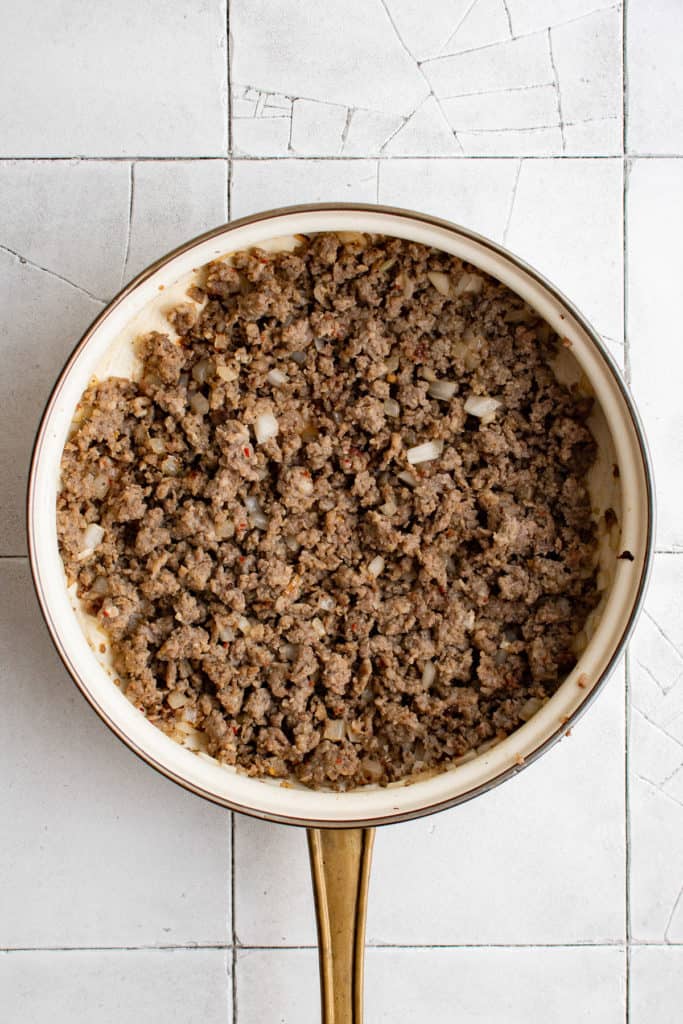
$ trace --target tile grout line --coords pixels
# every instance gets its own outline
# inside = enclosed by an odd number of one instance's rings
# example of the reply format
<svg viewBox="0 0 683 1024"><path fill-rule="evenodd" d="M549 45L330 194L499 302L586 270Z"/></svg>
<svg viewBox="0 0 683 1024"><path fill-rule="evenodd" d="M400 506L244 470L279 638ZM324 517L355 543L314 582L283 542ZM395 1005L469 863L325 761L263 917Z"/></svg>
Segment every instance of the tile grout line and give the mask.
<svg viewBox="0 0 683 1024"><path fill-rule="evenodd" d="M511 949L526 950L549 949L616 949L625 948L626 944L623 939L601 941L541 943L440 943L424 944L372 943L365 946L369 950L453 950L488 950ZM45 953L82 953L199 952L213 951L230 952L230 944L194 943L196 944L121 946L69 946L57 947L41 946L7 947L0 948L0 957L16 954ZM298 945L238 944L234 949L241 952L264 951L317 951L317 945ZM634 948L667 949L683 949L683 942L644 941L634 941L630 945Z"/></svg>
<svg viewBox="0 0 683 1024"><path fill-rule="evenodd" d="M630 649L628 645L625 652L624 678L625 682L624 755L624 810L625 842L625 886L624 897L626 944L624 969L625 989L625 1002L624 1006L625 1024L629 1024L631 1017L631 946L632 940L631 917L631 827L630 804L630 667ZM628 327L628 190L630 169L627 154L627 23L626 0L622 5L622 220L622 264L623 286L622 300L623 304L624 374L629 388L632 382L630 347L630 339Z"/></svg>
<svg viewBox="0 0 683 1024"><path fill-rule="evenodd" d="M231 16L230 0L225 0L226 57L227 93L227 116L228 120L227 153L228 164L227 169L227 188L226 205L227 221L231 221L232 211L233 160L233 123L232 100L232 73L230 20Z"/></svg>
<svg viewBox="0 0 683 1024"><path fill-rule="evenodd" d="M515 153L493 154L458 153L438 155L433 154L413 155L386 154L354 155L309 155L285 154L228 156L238 162L271 162L280 161L319 162L369 162L379 158L388 161L505 161L522 159L544 161L581 161L624 160L624 152L619 151L611 153L577 154L548 153L538 154ZM150 162L163 163L180 162L185 163L200 162L219 162L227 160L225 152L209 155L181 156L132 154L125 156L78 155L60 156L55 155L47 156L0 156L0 164L19 163L57 163L61 162L82 163L139 163ZM643 153L630 152L628 159L665 160L683 160L683 152Z"/></svg>
<svg viewBox="0 0 683 1024"><path fill-rule="evenodd" d="M237 981L236 969L237 959L236 914L236 908L235 897L236 893L235 876L235 836L236 832L235 823L235 811L230 811L230 820L231 852L230 875L231 915L231 990L232 1024L237 1024L238 1016Z"/></svg>

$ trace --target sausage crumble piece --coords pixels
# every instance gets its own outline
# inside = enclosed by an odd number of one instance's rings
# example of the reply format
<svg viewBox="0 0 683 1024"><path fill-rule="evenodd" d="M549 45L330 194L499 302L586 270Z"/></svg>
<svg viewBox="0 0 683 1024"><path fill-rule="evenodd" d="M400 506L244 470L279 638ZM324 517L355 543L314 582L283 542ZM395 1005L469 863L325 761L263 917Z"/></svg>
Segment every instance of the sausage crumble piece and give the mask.
<svg viewBox="0 0 683 1024"><path fill-rule="evenodd" d="M68 581L110 638L114 665L130 700L156 725L176 738L195 728L204 735L209 754L254 776L294 777L307 786L340 789L399 780L468 759L525 723L553 693L576 661L576 637L597 601L595 528L585 476L595 457L595 442L586 424L592 401L559 383L550 364L560 340L509 288L449 254L395 238L343 233L303 237L295 252L243 251L204 267L185 302L167 318L179 337L154 332L138 339L141 378L96 380L83 395L76 424L64 450L57 510L59 541Z"/></svg>

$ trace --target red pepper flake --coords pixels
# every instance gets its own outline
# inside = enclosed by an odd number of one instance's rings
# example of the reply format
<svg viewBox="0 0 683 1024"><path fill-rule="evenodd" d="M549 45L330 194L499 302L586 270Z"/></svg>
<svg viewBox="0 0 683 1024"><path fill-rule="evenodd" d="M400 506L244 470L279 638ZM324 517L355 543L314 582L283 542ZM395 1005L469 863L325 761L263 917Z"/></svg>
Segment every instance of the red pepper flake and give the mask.
<svg viewBox="0 0 683 1024"><path fill-rule="evenodd" d="M342 759L341 756L340 756L336 758L335 762L338 766L339 765L342 763Z"/></svg>
<svg viewBox="0 0 683 1024"><path fill-rule="evenodd" d="M107 611L103 609L101 612L102 616L106 618L108 618L110 617L108 612Z"/></svg>
<svg viewBox="0 0 683 1024"><path fill-rule="evenodd" d="M351 631L356 632L358 627L356 623L352 623L350 629L351 627Z"/></svg>
<svg viewBox="0 0 683 1024"><path fill-rule="evenodd" d="M236 735L239 733L239 729L237 726L233 726L232 729L234 735Z"/></svg>
<svg viewBox="0 0 683 1024"><path fill-rule="evenodd" d="M243 449L244 456L247 458L251 458L251 452L250 448L245 446Z"/></svg>
<svg viewBox="0 0 683 1024"><path fill-rule="evenodd" d="M238 556L239 563L243 563L246 561L246 557L242 555Z"/></svg>

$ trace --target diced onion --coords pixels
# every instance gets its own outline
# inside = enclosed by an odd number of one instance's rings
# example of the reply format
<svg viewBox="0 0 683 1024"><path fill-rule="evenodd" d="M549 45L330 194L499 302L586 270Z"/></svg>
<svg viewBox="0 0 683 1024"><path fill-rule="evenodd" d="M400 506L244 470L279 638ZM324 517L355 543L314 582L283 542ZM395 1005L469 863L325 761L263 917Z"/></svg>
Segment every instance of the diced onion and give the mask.
<svg viewBox="0 0 683 1024"><path fill-rule="evenodd" d="M255 435L258 445L278 435L279 429L278 423L272 412L266 412L257 416L254 425Z"/></svg>
<svg viewBox="0 0 683 1024"><path fill-rule="evenodd" d="M216 375L222 380L226 382L231 382L238 379L239 375L239 369L232 367L218 364L216 367Z"/></svg>
<svg viewBox="0 0 683 1024"><path fill-rule="evenodd" d="M334 742L338 742L344 739L345 731L345 724L344 719L329 719L326 721L323 738Z"/></svg>
<svg viewBox="0 0 683 1024"><path fill-rule="evenodd" d="M495 418L495 413L502 403L494 398L486 396L477 396L471 395L466 401L464 405L464 411L468 414L481 419L482 423L486 424L490 422Z"/></svg>
<svg viewBox="0 0 683 1024"><path fill-rule="evenodd" d="M482 289L484 284L484 280L481 276L471 273L465 273L459 279L455 287L455 294L459 296L465 294L478 294Z"/></svg>
<svg viewBox="0 0 683 1024"><path fill-rule="evenodd" d="M378 577L382 572L385 566L385 559L380 555L378 555L372 559L368 566L368 571L371 576Z"/></svg>
<svg viewBox="0 0 683 1024"><path fill-rule="evenodd" d="M436 440L426 442L408 449L406 453L407 461L412 465L418 464L436 459L442 454L444 444L443 440Z"/></svg>
<svg viewBox="0 0 683 1024"><path fill-rule="evenodd" d="M314 345L318 353L322 353L325 349L326 345L325 341L321 338L316 338L314 341Z"/></svg>
<svg viewBox="0 0 683 1024"><path fill-rule="evenodd" d="M186 694L179 690L174 690L168 693L167 702L172 709L177 709L184 706L187 702L189 698Z"/></svg>
<svg viewBox="0 0 683 1024"><path fill-rule="evenodd" d="M448 296L450 292L450 278L446 273L435 271L431 271L427 273L428 279L437 291L443 296Z"/></svg>
<svg viewBox="0 0 683 1024"><path fill-rule="evenodd" d="M422 675L422 682L423 686L428 687L432 685L436 677L436 668L432 661L427 661L424 665Z"/></svg>
<svg viewBox="0 0 683 1024"><path fill-rule="evenodd" d="M408 471L403 471L397 474L397 478L411 487L417 486L417 480L413 474Z"/></svg>
<svg viewBox="0 0 683 1024"><path fill-rule="evenodd" d="M275 368L270 370L266 378L269 383L274 386L280 386L287 382L288 378L285 373L278 369Z"/></svg>
<svg viewBox="0 0 683 1024"><path fill-rule="evenodd" d="M230 519L226 519L222 521L214 521L214 529L217 539L222 540L228 539L234 535L235 529L234 522Z"/></svg>
<svg viewBox="0 0 683 1024"><path fill-rule="evenodd" d="M306 359L306 354L302 351L296 351L291 354L293 361L299 365L305 364Z"/></svg>
<svg viewBox="0 0 683 1024"><path fill-rule="evenodd" d="M226 624L221 626L218 630L218 636L221 642L227 643L233 641L236 635L234 629Z"/></svg>
<svg viewBox="0 0 683 1024"><path fill-rule="evenodd" d="M250 520L253 526L257 529L266 530L268 526L268 519L265 515L256 497L254 496L249 496L245 498L245 505L248 511Z"/></svg>
<svg viewBox="0 0 683 1024"><path fill-rule="evenodd" d="M380 506L380 510L383 514L387 516L391 516L395 514L397 510L397 506L391 497L387 502Z"/></svg>
<svg viewBox="0 0 683 1024"><path fill-rule="evenodd" d="M197 383L201 385L205 383L212 370L212 366L210 360L205 358L198 361L192 368L192 377Z"/></svg>
<svg viewBox="0 0 683 1024"><path fill-rule="evenodd" d="M97 523L91 523L86 528L83 535L82 548L76 560L83 560L89 557L97 546L101 543L105 532L103 528Z"/></svg>
<svg viewBox="0 0 683 1024"><path fill-rule="evenodd" d="M179 461L177 457L170 455L162 462L160 467L163 473L168 476L175 476L179 470Z"/></svg>
<svg viewBox="0 0 683 1024"><path fill-rule="evenodd" d="M248 634L251 629L251 624L249 620L244 616L240 615L236 617L236 623L239 630L244 634Z"/></svg>
<svg viewBox="0 0 683 1024"><path fill-rule="evenodd" d="M149 446L152 451L156 454L161 454L166 451L166 447L165 443L162 438L154 437L149 437Z"/></svg>
<svg viewBox="0 0 683 1024"><path fill-rule="evenodd" d="M299 491L303 494L308 496L312 494L314 489L314 485L312 480L309 475L300 474L297 479L297 486Z"/></svg>
<svg viewBox="0 0 683 1024"><path fill-rule="evenodd" d="M336 234L338 238L343 244L356 243L365 244L366 240L365 236L363 233L356 231L337 231Z"/></svg>
<svg viewBox="0 0 683 1024"><path fill-rule="evenodd" d="M203 416L209 411L209 403L205 396L199 392L194 392L190 398L189 403L192 410L198 415Z"/></svg>
<svg viewBox="0 0 683 1024"><path fill-rule="evenodd" d="M330 595L324 594L319 598L319 607L326 611L330 611L334 609L335 605L334 599Z"/></svg>
<svg viewBox="0 0 683 1024"><path fill-rule="evenodd" d="M319 617L314 617L311 621L311 627L316 633L321 638L326 635L326 630L322 622Z"/></svg>
<svg viewBox="0 0 683 1024"><path fill-rule="evenodd" d="M536 714L538 710L542 707L543 701L539 698L532 697L527 700L521 708L519 713L520 717L523 721L527 721Z"/></svg>
<svg viewBox="0 0 683 1024"><path fill-rule="evenodd" d="M429 388L427 394L433 398L442 401L449 401L455 393L457 386L456 382L445 380L437 380L432 383Z"/></svg>
<svg viewBox="0 0 683 1024"><path fill-rule="evenodd" d="M384 402L384 411L387 416L394 418L398 417L400 414L400 405L395 399L387 398Z"/></svg>

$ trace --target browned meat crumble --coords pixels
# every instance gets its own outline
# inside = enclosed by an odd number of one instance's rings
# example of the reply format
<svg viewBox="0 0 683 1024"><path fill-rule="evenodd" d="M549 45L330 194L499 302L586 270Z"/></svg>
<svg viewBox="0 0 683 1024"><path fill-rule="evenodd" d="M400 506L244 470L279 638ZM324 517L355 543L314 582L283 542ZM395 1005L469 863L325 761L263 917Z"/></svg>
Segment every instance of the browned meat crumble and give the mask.
<svg viewBox="0 0 683 1024"><path fill-rule="evenodd" d="M205 733L210 754L245 771L341 789L445 767L518 728L552 694L575 661L574 640L597 600L594 526L584 475L594 459L595 442L586 425L591 402L558 383L549 364L558 339L511 290L448 254L394 238L324 234L303 240L295 253L243 252L205 267L190 296L205 305L184 304L169 316L181 343L157 332L139 339L142 379L95 381L82 398L79 421L64 449L58 511L59 541L68 579L110 637L114 661L130 699L157 725L171 734L189 725ZM431 458L414 465L424 443Z"/></svg>

